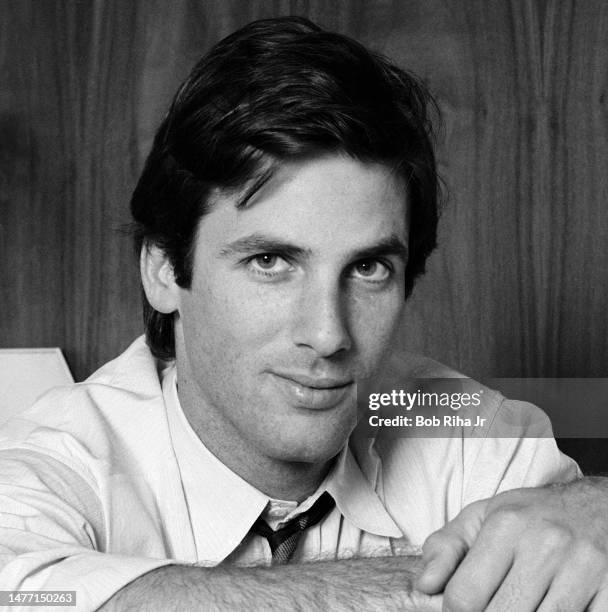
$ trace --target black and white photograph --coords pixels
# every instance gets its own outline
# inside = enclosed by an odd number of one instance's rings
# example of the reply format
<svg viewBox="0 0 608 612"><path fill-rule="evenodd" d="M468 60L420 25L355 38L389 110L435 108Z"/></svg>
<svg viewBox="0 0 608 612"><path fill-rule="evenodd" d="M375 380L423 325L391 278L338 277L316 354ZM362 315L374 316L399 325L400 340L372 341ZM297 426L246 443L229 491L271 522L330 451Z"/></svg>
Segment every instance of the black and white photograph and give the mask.
<svg viewBox="0 0 608 612"><path fill-rule="evenodd" d="M608 612L608 3L591 0L0 0L0 277L3 312L0 322L0 610L217 611Z"/></svg>

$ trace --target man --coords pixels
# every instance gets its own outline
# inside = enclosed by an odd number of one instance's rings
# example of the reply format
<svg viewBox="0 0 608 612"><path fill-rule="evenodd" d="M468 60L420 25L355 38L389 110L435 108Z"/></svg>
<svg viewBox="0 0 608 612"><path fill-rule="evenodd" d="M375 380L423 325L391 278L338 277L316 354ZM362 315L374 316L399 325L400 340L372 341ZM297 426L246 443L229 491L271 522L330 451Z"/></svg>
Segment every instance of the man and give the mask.
<svg viewBox="0 0 608 612"><path fill-rule="evenodd" d="M432 532L451 522L425 543L426 568L417 585L429 595L444 590L449 609L526 610L568 604L573 610L606 604L598 592L606 577L605 537L592 521L579 536L570 515L584 498L588 518L601 506L601 485L586 481L549 489L501 491L577 479L577 467L560 453L550 437L530 438L523 424L517 438L493 438L494 426L507 416L528 418L533 408L507 401L489 391L480 410L491 424L479 434L465 429L454 439L368 437L356 431L355 384L373 377L387 362L404 302L434 245L437 217L437 181L428 114L430 98L419 81L349 39L323 31L301 18L255 22L222 41L199 63L179 91L161 127L131 202L145 298L146 336L80 386L53 391L4 430L1 455L0 580L4 589L75 589L79 608L230 609L403 609L408 603L407 559ZM454 374L427 361L415 364L418 375Z"/></svg>

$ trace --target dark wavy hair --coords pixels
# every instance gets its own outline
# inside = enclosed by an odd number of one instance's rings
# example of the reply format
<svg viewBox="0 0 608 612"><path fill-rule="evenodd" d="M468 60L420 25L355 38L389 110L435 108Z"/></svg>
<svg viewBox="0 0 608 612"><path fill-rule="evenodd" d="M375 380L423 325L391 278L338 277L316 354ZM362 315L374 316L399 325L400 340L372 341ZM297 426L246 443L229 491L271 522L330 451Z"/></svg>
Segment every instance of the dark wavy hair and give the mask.
<svg viewBox="0 0 608 612"><path fill-rule="evenodd" d="M192 277L194 243L198 221L210 210L210 195L217 190L238 190L249 184L249 196L267 180L282 162L324 153L342 153L360 161L388 164L405 178L409 193L404 194L404 214L408 214L405 199L409 205L409 258L405 273L406 298L411 292L416 278L423 273L426 259L436 245L439 187L432 141L431 111L437 107L422 81L348 37L326 31L302 17L288 17L253 22L220 41L199 62L178 91L160 127L131 200L135 249L139 255L143 246L154 244L164 251L172 265L178 286L189 288ZM143 294L146 337L153 354L166 360L175 357L173 314L163 314L153 309Z"/></svg>

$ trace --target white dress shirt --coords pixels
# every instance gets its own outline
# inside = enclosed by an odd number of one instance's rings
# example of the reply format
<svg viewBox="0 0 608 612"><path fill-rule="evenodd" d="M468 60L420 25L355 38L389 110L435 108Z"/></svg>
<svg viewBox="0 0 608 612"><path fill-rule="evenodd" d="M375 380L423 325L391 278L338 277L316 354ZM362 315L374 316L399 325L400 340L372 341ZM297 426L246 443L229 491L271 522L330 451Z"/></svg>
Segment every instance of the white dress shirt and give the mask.
<svg viewBox="0 0 608 612"><path fill-rule="evenodd" d="M78 610L94 610L126 584L150 570L171 563L210 565L225 563L244 565L271 563L270 547L264 538L249 534L250 527L261 514L274 528L310 507L323 491L329 491L337 504L324 520L303 533L293 561L416 553L426 537L470 503L507 489L570 480L580 475L576 464L559 452L552 437L527 438L524 424L518 438L493 438L492 431L502 420L532 414L550 430L550 424L535 406L510 401L488 390L481 410L488 419L487 429L451 438L367 438L352 436L317 491L302 503L270 499L220 462L197 438L178 403L175 366L156 362L141 337L128 350L80 384L52 390L27 411L8 423L0 433L0 585L3 590L76 590Z"/></svg>

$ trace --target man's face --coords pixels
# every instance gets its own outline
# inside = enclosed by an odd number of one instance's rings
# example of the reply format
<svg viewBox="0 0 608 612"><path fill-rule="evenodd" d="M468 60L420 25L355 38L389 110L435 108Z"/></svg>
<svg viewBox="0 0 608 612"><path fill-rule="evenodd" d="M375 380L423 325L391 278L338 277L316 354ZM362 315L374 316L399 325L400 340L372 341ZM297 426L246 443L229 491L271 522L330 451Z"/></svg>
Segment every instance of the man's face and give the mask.
<svg viewBox="0 0 608 612"><path fill-rule="evenodd" d="M178 384L197 404L186 413L200 436L219 456L227 453L255 460L256 456L291 462L325 462L339 452L356 423L355 381L370 376L377 369L393 338L403 305L407 230L404 183L385 166L358 162L344 156L332 155L284 165L244 209L236 209L237 196L220 196L198 227L191 289L179 291L179 317L176 324Z"/></svg>

